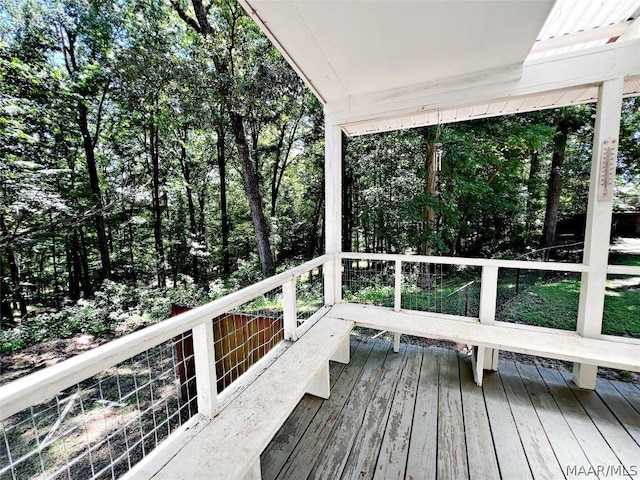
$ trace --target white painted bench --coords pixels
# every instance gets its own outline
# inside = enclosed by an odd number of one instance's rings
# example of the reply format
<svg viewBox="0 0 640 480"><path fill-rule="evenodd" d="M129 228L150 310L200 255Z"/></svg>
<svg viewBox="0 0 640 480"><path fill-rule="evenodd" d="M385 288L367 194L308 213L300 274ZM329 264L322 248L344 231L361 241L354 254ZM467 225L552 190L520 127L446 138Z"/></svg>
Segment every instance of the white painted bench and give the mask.
<svg viewBox="0 0 640 480"><path fill-rule="evenodd" d="M493 324L482 324L476 319L423 312L407 311L397 312L389 308L346 303L333 306L328 316L353 321L359 326L422 337L449 340L481 347L506 350L514 352L631 371L640 371L640 341L615 337L585 338L575 332L495 321ZM478 385L482 383L484 359L478 358L474 366L474 376Z"/></svg>
<svg viewBox="0 0 640 480"><path fill-rule="evenodd" d="M154 458L151 465L144 465L136 471L135 477L149 477L155 480L205 480L260 479L260 455L306 392L324 398L329 398L329 360L349 363L349 336L354 324L350 321L323 317L294 343L244 391L227 405L213 420L199 416L192 421L192 433L179 451L160 459Z"/></svg>

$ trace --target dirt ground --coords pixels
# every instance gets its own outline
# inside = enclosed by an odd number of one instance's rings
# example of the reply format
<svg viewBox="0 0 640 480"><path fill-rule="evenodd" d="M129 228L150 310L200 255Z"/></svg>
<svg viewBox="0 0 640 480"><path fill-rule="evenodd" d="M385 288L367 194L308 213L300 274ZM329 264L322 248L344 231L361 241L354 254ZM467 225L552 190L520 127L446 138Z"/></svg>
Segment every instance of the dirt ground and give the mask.
<svg viewBox="0 0 640 480"><path fill-rule="evenodd" d="M61 361L83 352L93 349L102 343L108 342L108 339L103 339L101 342L90 335L80 335L73 338L55 340L41 343L25 349L13 354L0 356L0 384L4 384L33 372L53 365Z"/></svg>

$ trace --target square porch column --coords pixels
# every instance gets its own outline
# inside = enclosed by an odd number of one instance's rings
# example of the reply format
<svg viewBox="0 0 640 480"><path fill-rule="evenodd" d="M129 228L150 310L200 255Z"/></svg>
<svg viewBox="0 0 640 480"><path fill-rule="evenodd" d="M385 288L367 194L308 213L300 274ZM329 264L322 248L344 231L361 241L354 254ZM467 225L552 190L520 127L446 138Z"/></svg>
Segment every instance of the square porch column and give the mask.
<svg viewBox="0 0 640 480"><path fill-rule="evenodd" d="M577 332L584 337L597 337L601 335L604 306L611 227L614 185L624 80L620 78L604 81L600 86L599 90L593 144L583 262L587 269L581 276L581 284L577 328ZM596 385L597 365L574 363L573 380L579 388L594 389Z"/></svg>
<svg viewBox="0 0 640 480"><path fill-rule="evenodd" d="M341 251L342 223L342 133L340 126L325 120L325 253L336 255L335 260L324 265L324 287L325 305L333 305L341 301L341 264L337 256Z"/></svg>

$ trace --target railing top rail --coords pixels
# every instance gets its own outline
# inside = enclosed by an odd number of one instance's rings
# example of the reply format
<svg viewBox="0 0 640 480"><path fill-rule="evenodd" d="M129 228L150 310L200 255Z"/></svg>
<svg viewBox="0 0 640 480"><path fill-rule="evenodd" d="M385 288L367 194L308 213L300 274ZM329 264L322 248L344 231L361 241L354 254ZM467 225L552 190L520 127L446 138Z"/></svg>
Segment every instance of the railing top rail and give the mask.
<svg viewBox="0 0 640 480"><path fill-rule="evenodd" d="M607 273L610 274L635 275L640 275L640 266L616 265L608 265L607 269Z"/></svg>
<svg viewBox="0 0 640 480"><path fill-rule="evenodd" d="M347 259L378 260L394 261L399 260L407 262L430 263L435 263L455 265L476 266L492 266L502 268L524 269L535 270L545 270L571 272L583 272L588 271L588 266L584 264L553 262L541 262L495 259L458 257L430 256L399 254L364 253L350 252L344 252L340 254L340 258Z"/></svg>
<svg viewBox="0 0 640 480"><path fill-rule="evenodd" d="M304 274L334 258L333 255L326 254L310 261L206 304L161 322L125 336L47 368L18 379L0 387L0 421L5 419L29 406L51 398L59 392L76 384L180 334L208 320L216 317L246 302Z"/></svg>

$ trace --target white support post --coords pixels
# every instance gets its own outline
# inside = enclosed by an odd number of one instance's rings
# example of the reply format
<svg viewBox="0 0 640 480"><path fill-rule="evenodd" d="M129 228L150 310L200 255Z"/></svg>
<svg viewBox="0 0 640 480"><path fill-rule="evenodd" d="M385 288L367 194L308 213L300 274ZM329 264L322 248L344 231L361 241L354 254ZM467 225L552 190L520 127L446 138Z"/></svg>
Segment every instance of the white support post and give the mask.
<svg viewBox="0 0 640 480"><path fill-rule="evenodd" d="M345 364L349 364L350 360L350 338L346 337L342 343L341 343L336 351L330 359L332 361Z"/></svg>
<svg viewBox="0 0 640 480"><path fill-rule="evenodd" d="M498 267L488 265L483 267L482 271L480 300L479 319L482 324L495 324L495 319L497 295ZM498 366L499 349L484 348L484 353L478 356L478 361L482 363L476 367L481 373L480 366L487 370L497 370Z"/></svg>
<svg viewBox="0 0 640 480"><path fill-rule="evenodd" d="M327 362L320 370L316 375L312 382L307 390L307 393L324 399L328 399L330 395L330 384L329 363Z"/></svg>
<svg viewBox="0 0 640 480"><path fill-rule="evenodd" d="M395 275L394 298L394 311L400 312L401 308L401 296L402 274L402 260L395 260ZM394 332L393 350L395 353L399 353L400 344L400 340L401 332Z"/></svg>
<svg viewBox="0 0 640 480"><path fill-rule="evenodd" d="M284 283L282 287L283 291L283 316L284 338L286 340L294 341L298 340L297 331L296 294L296 280L295 278Z"/></svg>
<svg viewBox="0 0 640 480"><path fill-rule="evenodd" d="M399 332L394 332L393 335L393 349L394 353L398 353L400 349L400 345L401 333Z"/></svg>
<svg viewBox="0 0 640 480"><path fill-rule="evenodd" d="M624 79L619 77L602 83L599 90L592 153L592 162L590 180L583 263L587 266L588 270L582 273L577 328L577 332L584 337L598 337L601 333L605 294L613 201L613 187L615 183L615 171L619 133ZM594 389L596 385L597 365L574 363L573 380L579 388Z"/></svg>
<svg viewBox="0 0 640 480"><path fill-rule="evenodd" d="M324 304L330 306L338 303L336 298L335 285L336 258L333 258L327 262L323 266L324 294Z"/></svg>
<svg viewBox="0 0 640 480"><path fill-rule="evenodd" d="M342 131L338 125L325 121L325 247L326 253L336 255L334 262L328 262L324 267L325 305L333 305L341 301L341 265L338 255L341 250L342 225Z"/></svg>
<svg viewBox="0 0 640 480"><path fill-rule="evenodd" d="M194 358L196 377L197 400L198 412L206 417L213 418L218 414L217 391L217 382L215 366L215 352L213 330L213 320L211 319L193 328L192 332L193 338Z"/></svg>
<svg viewBox="0 0 640 480"><path fill-rule="evenodd" d="M394 312L400 312L401 308L401 296L402 274L402 260L395 260L395 270L394 272L395 276L394 295L395 293L394 300Z"/></svg>
<svg viewBox="0 0 640 480"><path fill-rule="evenodd" d="M483 347L473 346L472 355L472 363L473 375L475 383L480 387L482 386L484 369L485 355L485 351L492 350Z"/></svg>

